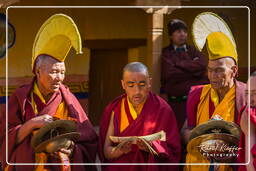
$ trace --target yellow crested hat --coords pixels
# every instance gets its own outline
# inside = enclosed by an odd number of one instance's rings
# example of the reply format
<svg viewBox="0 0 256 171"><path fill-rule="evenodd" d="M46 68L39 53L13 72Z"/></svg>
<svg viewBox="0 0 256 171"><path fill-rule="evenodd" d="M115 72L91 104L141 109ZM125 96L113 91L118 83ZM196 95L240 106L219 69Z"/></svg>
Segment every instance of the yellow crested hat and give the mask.
<svg viewBox="0 0 256 171"><path fill-rule="evenodd" d="M229 38L223 33L221 32L213 32L207 36L207 49L209 57L209 60L214 60L225 57L230 57L234 59L237 63L238 59L236 49L233 45Z"/></svg>
<svg viewBox="0 0 256 171"><path fill-rule="evenodd" d="M238 57L236 49L236 44L231 31L230 29L224 20L216 14L211 12L204 12L200 14L195 18L195 19L192 26L192 30L193 40L196 47L201 51L203 48L205 44L208 52L209 58L209 60L214 60L225 57L229 57L233 58L236 62L237 64L238 60Z"/></svg>
<svg viewBox="0 0 256 171"><path fill-rule="evenodd" d="M32 71L34 68L34 63L38 56L43 54L48 55L58 60L63 62L65 59L71 48L72 45L78 55L82 53L82 43L80 34L76 25L73 20L69 16L62 14L55 14L48 19L44 23L39 30L34 41L32 53Z"/></svg>

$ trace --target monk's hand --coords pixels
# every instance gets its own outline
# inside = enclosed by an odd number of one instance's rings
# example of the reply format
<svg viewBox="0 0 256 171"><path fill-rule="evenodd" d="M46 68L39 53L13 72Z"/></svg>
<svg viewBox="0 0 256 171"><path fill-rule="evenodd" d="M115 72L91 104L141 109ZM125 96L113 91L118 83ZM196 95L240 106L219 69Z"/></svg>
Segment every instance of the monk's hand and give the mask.
<svg viewBox="0 0 256 171"><path fill-rule="evenodd" d="M123 142L114 147L113 146L113 151L117 152L115 153L120 153L122 156L122 154L126 154L130 152L131 150L132 142L130 141L125 141L127 142Z"/></svg>
<svg viewBox="0 0 256 171"><path fill-rule="evenodd" d="M148 147L143 140L139 139L138 140L137 138L136 143L139 149L145 151L146 152L150 152L149 148ZM149 142L146 142L151 146L153 145Z"/></svg>
<svg viewBox="0 0 256 171"><path fill-rule="evenodd" d="M53 121L53 117L47 114L42 115L37 117L31 118L33 119L29 120L30 124L33 128L34 129L40 128L47 124L48 123L52 122Z"/></svg>
<svg viewBox="0 0 256 171"><path fill-rule="evenodd" d="M21 126L17 134L16 141L15 143L17 144L21 143L24 139L36 129L43 127L44 125L53 121L53 120L52 116L46 114L44 115L40 115L42 116L35 117L26 122Z"/></svg>
<svg viewBox="0 0 256 171"><path fill-rule="evenodd" d="M68 144L71 144L69 145L65 148L63 148L59 149L59 152L61 152L69 156L69 157L73 156L73 152L74 150L75 144L72 140L68 140Z"/></svg>

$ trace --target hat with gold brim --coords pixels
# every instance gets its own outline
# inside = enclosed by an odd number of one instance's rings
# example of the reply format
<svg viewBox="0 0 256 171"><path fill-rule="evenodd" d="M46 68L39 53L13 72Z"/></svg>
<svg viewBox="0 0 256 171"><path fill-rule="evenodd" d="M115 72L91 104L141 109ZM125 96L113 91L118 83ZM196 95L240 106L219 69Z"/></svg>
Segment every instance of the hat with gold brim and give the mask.
<svg viewBox="0 0 256 171"><path fill-rule="evenodd" d="M33 136L31 140L31 144L34 149L35 152L46 152L51 153L57 151L61 148L68 147L69 140L77 141L80 137L80 133L76 131L76 127L77 127L75 122L70 120L56 120L46 125L38 130Z"/></svg>
<svg viewBox="0 0 256 171"><path fill-rule="evenodd" d="M45 21L44 23L39 30L34 41L32 53L32 70L34 70L34 65L35 61L39 55L47 55L52 57L58 60L63 62L65 59L71 48L72 47L75 49L77 54L81 54L82 52L82 43L80 34L76 25L72 19L68 16L64 14L55 14Z"/></svg>
<svg viewBox="0 0 256 171"><path fill-rule="evenodd" d="M238 62L238 58L237 54L236 45L233 35L230 29L224 20L216 14L211 12L204 12L197 15L192 25L192 30L193 40L196 47L201 51L207 42L207 45L206 47L208 52L209 58L209 60L214 60L225 57L229 57L233 58L236 62L237 63Z"/></svg>
<svg viewBox="0 0 256 171"><path fill-rule="evenodd" d="M239 139L240 137L240 133L241 131L239 126L233 122L229 122L224 120L210 120L206 122L201 124L196 127L192 129L191 134L189 138L189 140L191 140L197 137L205 134L218 133L224 133L229 134Z"/></svg>

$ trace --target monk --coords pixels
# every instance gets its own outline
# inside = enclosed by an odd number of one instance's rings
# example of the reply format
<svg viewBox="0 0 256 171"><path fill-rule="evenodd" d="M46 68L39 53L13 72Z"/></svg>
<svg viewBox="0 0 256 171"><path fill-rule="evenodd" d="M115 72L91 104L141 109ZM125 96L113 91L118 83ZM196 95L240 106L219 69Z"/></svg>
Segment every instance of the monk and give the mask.
<svg viewBox="0 0 256 171"><path fill-rule="evenodd" d="M126 64L123 70L123 79L121 80L122 86L126 93L118 97L107 106L102 117L100 128L100 157L102 162L107 163L164 163L175 163L179 162L181 150L181 148L177 126L174 114L172 110L164 100L150 91L151 85L151 80L146 66L138 62ZM154 155L150 153L148 147L140 140L136 141L136 145L129 142L120 147L119 147L110 140L109 136L140 136L152 134L162 130L166 132L166 141L161 141L157 140L150 142L148 142L151 146L159 155ZM118 170L130 171L171 170L177 170L179 166L141 165L130 165L122 166L116 165L104 166L103 170L109 170L113 171Z"/></svg>
<svg viewBox="0 0 256 171"><path fill-rule="evenodd" d="M245 94L246 94L246 99L248 99L249 94L250 96L250 106L248 106L248 102L241 110L240 115L240 123L239 121L242 131L239 147L240 147L239 156L238 160L242 163L247 163L248 161L248 154L250 157L250 162L248 165L239 167L239 171L247 171L256 170L256 119L256 72L253 72L247 83L247 86ZM248 130L248 121L249 115L248 111L250 111L250 130ZM250 137L250 143L249 141L250 146L248 146L248 137ZM250 84L250 93L248 89Z"/></svg>
<svg viewBox="0 0 256 171"><path fill-rule="evenodd" d="M236 76L238 71L238 67L237 64L238 60L236 50L228 37L224 33L220 32L213 32L207 36L207 48L209 56L208 69L208 77L210 81L210 84L196 86L192 87L188 97L187 108L187 112L188 118L184 125L183 131L183 138L187 143L192 129L198 125L203 123L215 116L218 115L224 120L238 123L238 115L239 111L245 102L244 96L245 88L245 84L236 80ZM201 156L195 156L189 153L188 153L186 157L186 163L208 163L210 162ZM197 169L208 171L210 166L206 165L197 166L187 165L184 170L190 171L199 170ZM232 170L232 168L228 166L213 166L217 169L224 170Z"/></svg>
<svg viewBox="0 0 256 171"><path fill-rule="evenodd" d="M7 135L5 132L6 126L4 122L1 122L0 129L1 133L0 140L1 149L0 158L4 171L71 171L96 170L95 166L71 165L47 165L47 163L62 163L61 156L66 156L70 163L91 163L95 162L97 147L97 135L86 114L76 98L65 85L62 84L65 77L66 70L64 60L72 45L77 51L81 51L81 39L76 27L71 18L63 14L54 14L41 28L38 33L34 43L32 61L32 70L35 75L31 83L20 87L8 98L8 120ZM36 130L43 127L48 123L52 122L55 119L62 119L75 121L77 125L77 130L81 135L78 141L68 140L70 145L65 148L59 149L58 155L41 152L42 153L35 153L31 145L31 139ZM68 34L63 33L63 27L62 23L68 31ZM13 165L11 164L29 163L31 165ZM33 163L38 163L42 165L33 165ZM71 39L74 44L69 44ZM4 112L4 121L6 116ZM60 29L56 28L60 25ZM55 28L54 30L48 28ZM6 151L8 159L6 158ZM46 30L47 34L44 34Z"/></svg>
<svg viewBox="0 0 256 171"><path fill-rule="evenodd" d="M166 47L162 50L161 61L162 61L161 74L161 96L167 100L174 112L177 120L179 131L181 129L186 119L186 103L188 94L191 86L205 84L209 83L206 73L207 64L207 60L205 55L198 50L193 46L187 43L188 33L188 29L186 24L184 21L177 19L172 19L168 24L168 32L170 39L170 45Z"/></svg>

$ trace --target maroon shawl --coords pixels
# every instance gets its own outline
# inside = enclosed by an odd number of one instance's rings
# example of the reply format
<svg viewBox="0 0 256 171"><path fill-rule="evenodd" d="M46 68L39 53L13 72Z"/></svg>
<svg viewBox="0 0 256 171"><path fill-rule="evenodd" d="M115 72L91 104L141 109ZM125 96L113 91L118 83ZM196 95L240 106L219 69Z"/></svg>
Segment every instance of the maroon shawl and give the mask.
<svg viewBox="0 0 256 171"><path fill-rule="evenodd" d="M193 46L187 45L187 52L179 52L175 51L173 45L169 45L169 46L163 49L161 57L161 86L165 93L166 93L170 96L183 96L187 95L189 91L191 86L203 84L207 84L209 82L206 74L207 62L207 58L199 51ZM196 61L195 58L199 58Z"/></svg>
<svg viewBox="0 0 256 171"><path fill-rule="evenodd" d="M180 143L179 134L174 114L172 110L166 102L162 99L154 94L150 92L146 101L140 114L123 132L115 131L115 136L141 136L155 133L163 129L166 133L166 142L158 141L153 141L153 148L159 153L158 157L143 151L139 150L137 146L133 145L131 152L116 159L110 161L105 158L103 153L103 149L107 131L109 124L111 116L112 111L116 112L115 113L114 122L118 122L118 116L121 110L119 106L122 98L126 97L126 95L123 95L117 98L110 104L106 108L103 116L101 122L100 131L99 153L102 162L109 163L178 163L180 159L181 151L181 147ZM125 171L130 170L136 171L165 170L171 169L176 170L178 166L156 166L158 165L150 166L136 166L132 165L122 166L104 166L102 170L109 170L113 171L121 169ZM116 125L120 124L114 124L115 129L116 131Z"/></svg>
<svg viewBox="0 0 256 171"><path fill-rule="evenodd" d="M70 116L77 120L77 124L78 130L81 134L80 139L75 143L75 147L71 163L88 163L95 162L97 147L97 136L94 130L83 109L74 95L70 92L68 88L61 84L59 91L53 94L51 98L43 108L39 110L38 115L48 114L53 116L58 106L63 99L67 106ZM8 101L8 163L34 163L34 152L30 144L31 140L31 135L27 136L19 145L15 145L16 136L19 129L24 123L35 116L35 114L32 108L30 98L30 93L33 88L33 81L31 84L23 86L17 89L10 97ZM0 159L3 164L4 169L6 165L6 152L5 117L5 113L2 114L4 120L0 126L0 134L1 132L0 140L1 150ZM33 170L34 166L30 165L28 166L9 166L9 170L24 171L28 171ZM91 170L95 170L95 166L71 166L72 171ZM47 166L51 170L60 170L60 166ZM56 161L49 159L49 163L52 162L56 162Z"/></svg>

